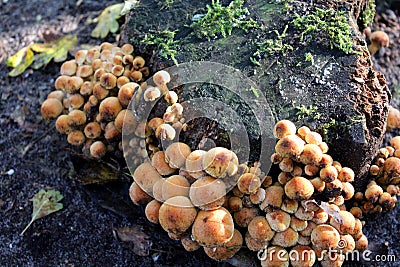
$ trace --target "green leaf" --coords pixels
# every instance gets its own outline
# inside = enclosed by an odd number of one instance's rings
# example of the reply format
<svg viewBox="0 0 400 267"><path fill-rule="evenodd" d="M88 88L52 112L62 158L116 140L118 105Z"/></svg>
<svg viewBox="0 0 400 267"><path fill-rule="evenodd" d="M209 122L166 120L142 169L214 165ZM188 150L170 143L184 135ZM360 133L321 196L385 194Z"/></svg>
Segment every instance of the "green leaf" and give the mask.
<svg viewBox="0 0 400 267"><path fill-rule="evenodd" d="M14 68L9 72L9 76L15 77L23 73L32 63L34 59L34 53L30 48L29 46L24 48L20 50L14 55L8 58L6 62L7 65Z"/></svg>
<svg viewBox="0 0 400 267"><path fill-rule="evenodd" d="M21 237L34 221L50 214L58 211L63 208L63 204L58 202L63 199L62 194L56 190L47 190L42 189L37 193L36 193L32 199L33 203L33 207L32 218L29 223L21 233Z"/></svg>
<svg viewBox="0 0 400 267"><path fill-rule="evenodd" d="M96 18L97 24L94 30L92 31L91 36L95 38L105 38L108 34L110 32L114 33L119 29L119 25L117 21L121 16L121 12L123 9L125 4L123 3L118 3L120 4L116 4L109 6L103 10L99 17Z"/></svg>

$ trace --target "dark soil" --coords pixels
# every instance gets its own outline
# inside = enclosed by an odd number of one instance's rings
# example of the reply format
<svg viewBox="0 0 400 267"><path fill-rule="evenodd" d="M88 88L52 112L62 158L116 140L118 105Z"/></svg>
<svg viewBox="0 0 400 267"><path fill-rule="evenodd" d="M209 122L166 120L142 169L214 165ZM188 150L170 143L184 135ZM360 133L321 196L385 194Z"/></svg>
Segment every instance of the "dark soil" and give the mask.
<svg viewBox="0 0 400 267"><path fill-rule="evenodd" d="M152 225L146 221L142 207L133 206L126 195L129 182L124 180L102 185L85 186L79 180L81 161L76 159L73 148L67 145L66 138L55 132L54 124L43 121L40 115L40 104L53 88L54 79L58 74L60 64L50 63L45 69L37 71L27 70L21 77L11 78L6 75L11 70L3 64L0 65L0 246L0 266L184 266L223 266L228 264L211 261L201 250L190 254L182 248L179 242L170 240L161 227ZM70 32L78 32L79 44L99 44L99 40L89 38L94 25L87 25L87 19L96 17L102 9L108 5L121 1L91 0L84 0L80 6L76 6L76 1L44 1L1 0L0 5L0 62L31 42L42 42ZM391 36L391 46L374 57L375 68L385 74L390 88L395 95L393 105L400 107L397 93L400 89L400 66L399 11L380 1L379 13L372 28L385 30ZM365 231L373 247L385 253L385 241L388 246L388 253L400 258L400 241L399 206L392 212L367 221ZM42 188L60 190L64 197L62 210L34 222L22 238L20 234L31 218L32 205L29 199ZM126 226L135 229L135 237L144 236L148 250L138 252L133 243L124 243L114 236L113 229ZM396 263L375 263L375 266L400 266ZM114 43L116 35L109 35L106 40ZM11 169L15 171L11 176L6 173ZM361 266L358 262L353 266ZM369 263L364 266L373 266Z"/></svg>

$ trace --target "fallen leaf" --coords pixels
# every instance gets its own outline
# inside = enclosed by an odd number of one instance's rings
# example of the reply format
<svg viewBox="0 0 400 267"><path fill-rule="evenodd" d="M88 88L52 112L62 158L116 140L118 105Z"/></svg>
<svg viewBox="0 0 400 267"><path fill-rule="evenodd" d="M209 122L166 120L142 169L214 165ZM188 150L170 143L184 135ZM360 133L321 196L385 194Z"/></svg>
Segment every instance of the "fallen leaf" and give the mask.
<svg viewBox="0 0 400 267"><path fill-rule="evenodd" d="M30 47L31 46L28 46L21 49L15 54L7 59L6 63L7 65L8 66L13 68L9 73L8 75L14 77L15 77L21 74L31 65L34 60L34 54Z"/></svg>
<svg viewBox="0 0 400 267"><path fill-rule="evenodd" d="M137 226L133 226L135 227L130 227L114 228L114 234L116 234L121 241L126 242L133 242L134 246L134 250L133 248L135 254L141 256L148 256L149 254L149 250L152 244L152 243L149 239L148 235L144 233L143 229Z"/></svg>
<svg viewBox="0 0 400 267"><path fill-rule="evenodd" d="M67 35L58 39L53 42L41 44L35 44L35 43L21 49L15 54L7 59L6 64L8 66L14 68L9 72L9 76L15 77L23 73L30 65L33 69L37 69L48 64L52 59L56 62L60 62L64 61L67 57L69 51L76 45L77 41L76 35Z"/></svg>
<svg viewBox="0 0 400 267"><path fill-rule="evenodd" d="M105 38L108 34L109 32L114 33L119 29L119 25L117 21L121 16L121 11L122 11L125 4L123 3L118 3L120 4L115 4L107 7L103 10L99 17L98 17L93 21L97 22L97 24L94 30L92 31L91 36L95 38Z"/></svg>
<svg viewBox="0 0 400 267"><path fill-rule="evenodd" d="M63 204L58 202L64 199L60 192L56 190L47 190L42 189L37 193L36 193L32 199L33 203L33 207L32 218L29 223L21 233L21 237L34 221L50 214L58 211L63 208Z"/></svg>
<svg viewBox="0 0 400 267"><path fill-rule="evenodd" d="M31 45L31 49L40 54L36 54L34 59L34 63L32 66L33 69L37 69L48 64L52 59L56 62L61 62L66 60L69 51L75 46L78 41L76 35L67 35L50 43L39 44L35 44Z"/></svg>

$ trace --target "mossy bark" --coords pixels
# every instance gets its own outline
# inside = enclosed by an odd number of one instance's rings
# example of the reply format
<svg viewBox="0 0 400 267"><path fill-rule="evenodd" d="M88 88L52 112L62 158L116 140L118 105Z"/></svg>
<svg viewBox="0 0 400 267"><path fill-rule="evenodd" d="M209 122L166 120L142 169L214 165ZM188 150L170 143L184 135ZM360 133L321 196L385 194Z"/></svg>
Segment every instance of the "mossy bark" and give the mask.
<svg viewBox="0 0 400 267"><path fill-rule="evenodd" d="M357 176L356 181L356 188L364 186L368 166L381 144L385 129L390 95L383 75L374 71L371 61L359 28L365 8L368 2L364 0L353 0L343 4L336 1L300 1L289 2L290 9L275 1L253 0L244 1L251 17L263 27L245 32L241 30L234 30L231 36L217 38L210 40L197 38L192 35L189 27L195 14L205 13L205 6L212 1L193 1L185 0L177 1L169 8L161 10L155 0L142 0L141 5L130 13L122 30L121 41L133 43L138 49L138 53L144 55L154 71L172 65L172 61L160 58L153 51L154 47L144 45L140 43L146 34L159 30L178 30L176 38L181 43L176 57L178 62L201 61L212 61L222 63L237 68L257 83L264 94L276 119L289 119L295 122L298 126L307 125L323 134L330 147L329 154L344 165L353 168ZM329 46L325 36L317 36L307 42L300 42L301 33L293 26L294 12L304 16L317 7L324 9L332 8L338 11L344 11L352 31L355 49L360 54L347 54ZM284 55L279 51L271 55L266 55L260 62L260 66L254 65L249 59L257 49L255 42L262 40L278 38L274 30L281 33L288 24L287 36L281 40L285 44L291 45L294 49ZM197 85L197 90L180 90L182 100L200 96L228 99L230 104L235 104L235 99L227 92L217 95L220 91L211 89L206 85ZM210 137L210 130L215 134L211 137L218 140L220 133L211 122L206 120L191 127L188 134ZM251 115L244 112L242 116L248 128L251 146L257 148L258 137L252 129ZM313 106L315 111L310 114L298 114L300 106L308 107ZM312 53L314 64L305 60L305 53Z"/></svg>

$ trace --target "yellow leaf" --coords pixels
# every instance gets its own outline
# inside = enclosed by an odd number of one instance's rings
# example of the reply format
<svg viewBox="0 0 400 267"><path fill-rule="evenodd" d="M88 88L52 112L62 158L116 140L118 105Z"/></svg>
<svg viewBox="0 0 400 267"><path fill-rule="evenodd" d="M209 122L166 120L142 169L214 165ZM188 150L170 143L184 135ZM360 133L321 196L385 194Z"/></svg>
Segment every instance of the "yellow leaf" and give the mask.
<svg viewBox="0 0 400 267"><path fill-rule="evenodd" d="M27 51L28 50L30 49L29 46L28 46L21 49L15 54L7 59L6 61L6 65L14 68L19 65L26 55Z"/></svg>
<svg viewBox="0 0 400 267"><path fill-rule="evenodd" d="M40 53L35 55L34 63L32 66L33 69L38 69L43 66L47 65L52 59L56 62L64 61L67 57L69 51L76 45L77 41L77 37L74 35L67 35L60 38L50 43L40 44L33 44L31 47L33 51Z"/></svg>
<svg viewBox="0 0 400 267"><path fill-rule="evenodd" d="M49 43L39 44L33 44L20 50L14 55L8 58L6 62L7 66L15 68L8 74L13 77L17 76L21 74L30 66L34 69L37 69L48 64L52 59L56 62L60 62L66 60L69 51L73 49L76 44L78 40L76 35L66 35L54 41ZM38 53L35 56L34 52Z"/></svg>
<svg viewBox="0 0 400 267"><path fill-rule="evenodd" d="M115 4L108 7L103 10L99 17L96 18L97 24L94 30L92 31L91 36L95 38L105 38L108 34L110 32L114 33L119 29L119 25L117 21L121 16L121 12L124 6L124 3L118 3L120 4Z"/></svg>
<svg viewBox="0 0 400 267"><path fill-rule="evenodd" d="M9 72L9 76L15 77L23 73L32 63L34 59L34 53L30 48L29 46L20 50L13 56L7 59L7 65L13 67L13 69Z"/></svg>

